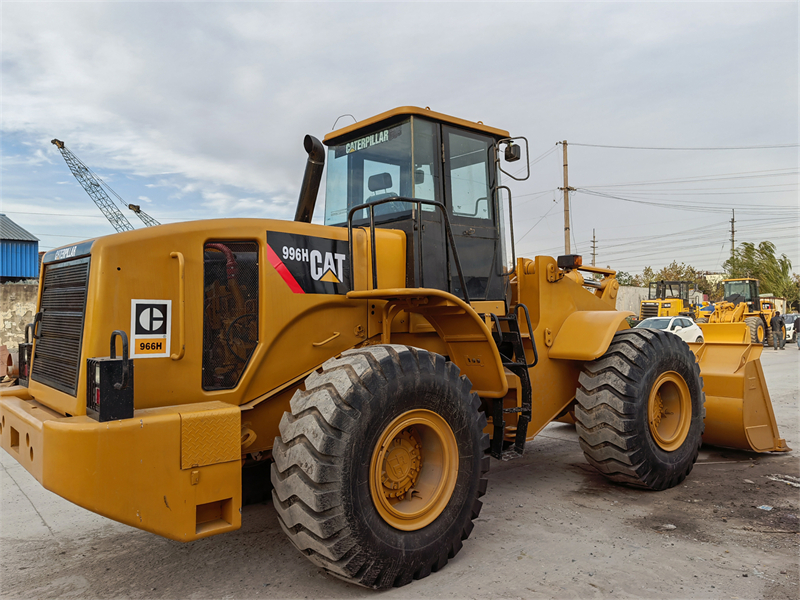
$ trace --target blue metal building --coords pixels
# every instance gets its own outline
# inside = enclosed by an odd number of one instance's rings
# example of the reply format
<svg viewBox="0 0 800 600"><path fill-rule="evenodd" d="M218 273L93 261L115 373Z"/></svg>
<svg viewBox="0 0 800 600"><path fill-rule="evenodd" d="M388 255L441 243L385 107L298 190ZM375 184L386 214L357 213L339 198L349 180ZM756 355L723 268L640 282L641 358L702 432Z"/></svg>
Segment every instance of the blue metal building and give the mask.
<svg viewBox="0 0 800 600"><path fill-rule="evenodd" d="M38 238L37 238L14 222L4 214L0 214L0 282L11 281L16 281L24 279L38 278L39 273Z"/></svg>

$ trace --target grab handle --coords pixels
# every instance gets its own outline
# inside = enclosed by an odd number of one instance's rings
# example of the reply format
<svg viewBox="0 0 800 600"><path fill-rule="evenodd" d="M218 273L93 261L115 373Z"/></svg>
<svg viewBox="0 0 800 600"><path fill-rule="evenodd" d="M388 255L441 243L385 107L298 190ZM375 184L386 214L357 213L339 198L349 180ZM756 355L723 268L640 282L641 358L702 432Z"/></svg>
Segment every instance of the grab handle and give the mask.
<svg viewBox="0 0 800 600"><path fill-rule="evenodd" d="M178 259L179 281L179 297L177 306L179 339L178 338L179 352L171 354L171 359L176 361L182 359L185 353L185 260L184 255L180 252L171 252L170 257Z"/></svg>
<svg viewBox="0 0 800 600"><path fill-rule="evenodd" d="M129 349L128 338L125 332L121 330L114 330L111 335L110 342L110 359L116 359L116 337L119 336L122 341L122 360L123 364L122 377L122 381L114 384L114 388L117 390L123 389L127 387L129 382Z"/></svg>

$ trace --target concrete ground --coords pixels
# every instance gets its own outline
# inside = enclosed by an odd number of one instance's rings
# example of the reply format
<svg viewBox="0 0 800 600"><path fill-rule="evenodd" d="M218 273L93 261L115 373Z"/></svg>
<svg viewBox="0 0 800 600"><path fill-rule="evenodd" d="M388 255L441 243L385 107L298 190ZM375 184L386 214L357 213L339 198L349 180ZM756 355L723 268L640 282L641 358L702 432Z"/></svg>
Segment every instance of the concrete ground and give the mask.
<svg viewBox="0 0 800 600"><path fill-rule="evenodd" d="M553 424L528 445L525 457L506 463L493 461L482 513L459 555L444 570L403 588L377 593L329 577L294 550L280 529L271 503L245 507L240 531L183 545L98 517L45 490L6 453L0 452L2 503L0 518L0 598L371 598L685 598L799 598L800 573L798 565L800 490L776 479L800 476L798 412L800 353L794 345L783 351L765 350L762 360L780 431L794 453L765 455L705 447L685 484L664 492L644 492L610 484L586 464L572 426Z"/></svg>

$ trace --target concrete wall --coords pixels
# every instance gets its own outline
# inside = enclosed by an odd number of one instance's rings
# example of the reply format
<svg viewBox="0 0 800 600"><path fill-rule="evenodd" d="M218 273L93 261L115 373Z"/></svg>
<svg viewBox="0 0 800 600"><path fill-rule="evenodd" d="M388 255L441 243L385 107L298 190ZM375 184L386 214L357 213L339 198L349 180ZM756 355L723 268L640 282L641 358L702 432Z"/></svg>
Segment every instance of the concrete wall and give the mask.
<svg viewBox="0 0 800 600"><path fill-rule="evenodd" d="M617 296L616 303L616 309L620 311L633 311L638 318L640 308L640 302L647 299L649 294L649 289L645 287L624 286L620 286Z"/></svg>
<svg viewBox="0 0 800 600"><path fill-rule="evenodd" d="M38 283L15 282L0 284L0 345L6 345L9 350L15 350L20 342L24 342L24 331L25 325L32 322L35 314L38 291Z"/></svg>

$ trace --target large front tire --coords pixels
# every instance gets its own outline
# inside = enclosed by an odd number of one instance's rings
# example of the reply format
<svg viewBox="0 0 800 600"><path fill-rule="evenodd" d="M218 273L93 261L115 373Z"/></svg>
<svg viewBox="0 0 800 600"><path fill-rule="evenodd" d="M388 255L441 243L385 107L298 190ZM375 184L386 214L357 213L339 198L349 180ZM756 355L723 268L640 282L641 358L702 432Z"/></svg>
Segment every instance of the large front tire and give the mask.
<svg viewBox="0 0 800 600"><path fill-rule="evenodd" d="M607 352L600 358L587 364L579 377L579 387L576 394L576 426L580 439L580 444L589 463L612 481L661 491L679 484L690 473L697 458L704 429L704 396L699 369L694 355L685 342L672 333L648 329L634 329L617 332Z"/></svg>
<svg viewBox="0 0 800 600"><path fill-rule="evenodd" d="M744 320L750 330L751 344L763 344L765 336L765 328L762 319L759 317L749 317Z"/></svg>
<svg viewBox="0 0 800 600"><path fill-rule="evenodd" d="M486 492L489 458L484 454L490 439L482 432L487 423L477 395L471 392L471 383L456 366L437 354L405 346L379 345L349 351L323 364L321 371L307 377L305 391L296 391L280 424L280 436L274 442L272 471L273 497L280 524L294 545L315 564L348 581L375 588L401 586L438 570L458 553L483 505L478 498Z"/></svg>

